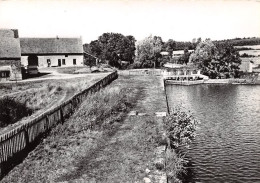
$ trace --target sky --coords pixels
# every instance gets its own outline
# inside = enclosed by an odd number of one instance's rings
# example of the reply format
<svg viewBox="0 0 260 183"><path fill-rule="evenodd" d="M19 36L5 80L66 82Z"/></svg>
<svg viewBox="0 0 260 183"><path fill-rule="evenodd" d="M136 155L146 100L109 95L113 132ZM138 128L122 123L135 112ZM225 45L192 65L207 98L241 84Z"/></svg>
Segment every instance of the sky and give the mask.
<svg viewBox="0 0 260 183"><path fill-rule="evenodd" d="M227 39L239 37L260 37L260 0L253 1L247 0L212 0L208 1L204 0L132 0L40 0L0 0L0 28L6 28L19 29L19 37L82 37L84 43L88 43L93 40L95 40L101 35L106 32L120 33L124 35L133 35L137 40L141 40L151 35L156 36L161 36L164 42L170 39L178 41L192 41L193 38L211 38L212 40Z"/></svg>

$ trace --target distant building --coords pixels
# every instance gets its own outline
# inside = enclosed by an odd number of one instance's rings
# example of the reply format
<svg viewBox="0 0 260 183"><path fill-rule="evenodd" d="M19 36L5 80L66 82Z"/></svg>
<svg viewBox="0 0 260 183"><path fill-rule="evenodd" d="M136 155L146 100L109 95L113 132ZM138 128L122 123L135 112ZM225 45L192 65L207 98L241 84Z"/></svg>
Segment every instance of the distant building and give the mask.
<svg viewBox="0 0 260 183"><path fill-rule="evenodd" d="M253 71L253 67L254 65L252 61L251 61L247 58L241 58L242 62L241 60L241 65L238 67L240 67L240 71L247 72L252 72Z"/></svg>
<svg viewBox="0 0 260 183"><path fill-rule="evenodd" d="M18 34L18 30L14 29L0 29L0 81L16 80L20 80L22 79L21 68L21 55L20 42Z"/></svg>
<svg viewBox="0 0 260 183"><path fill-rule="evenodd" d="M172 58L178 58L183 55L184 55L184 50L175 50L177 51L173 51L172 54ZM189 53L191 53L195 50L189 50L188 49Z"/></svg>
<svg viewBox="0 0 260 183"><path fill-rule="evenodd" d="M159 53L163 56L169 56L171 54L167 51L163 51Z"/></svg>
<svg viewBox="0 0 260 183"><path fill-rule="evenodd" d="M53 67L76 66L83 66L83 46L81 38L60 38L20 38L21 46L21 53L22 57L21 61L23 65L28 66L49 67Z"/></svg>

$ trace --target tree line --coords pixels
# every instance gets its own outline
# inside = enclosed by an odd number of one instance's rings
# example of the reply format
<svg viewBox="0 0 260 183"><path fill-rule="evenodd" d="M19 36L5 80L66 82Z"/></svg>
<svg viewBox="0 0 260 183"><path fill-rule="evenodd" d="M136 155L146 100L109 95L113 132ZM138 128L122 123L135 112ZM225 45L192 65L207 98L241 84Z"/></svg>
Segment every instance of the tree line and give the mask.
<svg viewBox="0 0 260 183"><path fill-rule="evenodd" d="M195 38L190 42L180 42L169 39L168 41L164 42L160 36L149 36L137 42L133 35L125 36L119 33L104 33L95 40L83 45L84 51L89 54L85 56L85 63L90 66L95 64L97 57L99 62L108 64L111 66L123 69L126 68L145 68L160 67L167 62L172 62L180 64L194 63L198 67L202 69L202 73L209 76L212 78L237 77L239 73L239 66L241 63L240 56L236 49L233 46L243 45L260 44L260 38L239 38L216 41L212 41L209 39L203 40L200 38ZM184 50L184 54L174 59L171 54L176 50ZM195 50L191 54L189 50ZM162 54L164 51L166 54Z"/></svg>

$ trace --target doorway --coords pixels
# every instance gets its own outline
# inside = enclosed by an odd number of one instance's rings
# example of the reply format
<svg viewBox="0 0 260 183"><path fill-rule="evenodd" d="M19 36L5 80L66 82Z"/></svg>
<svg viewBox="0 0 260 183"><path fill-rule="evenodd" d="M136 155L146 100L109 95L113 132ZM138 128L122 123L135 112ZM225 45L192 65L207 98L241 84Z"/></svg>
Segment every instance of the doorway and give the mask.
<svg viewBox="0 0 260 183"><path fill-rule="evenodd" d="M61 64L61 59L58 59L58 65L60 68Z"/></svg>

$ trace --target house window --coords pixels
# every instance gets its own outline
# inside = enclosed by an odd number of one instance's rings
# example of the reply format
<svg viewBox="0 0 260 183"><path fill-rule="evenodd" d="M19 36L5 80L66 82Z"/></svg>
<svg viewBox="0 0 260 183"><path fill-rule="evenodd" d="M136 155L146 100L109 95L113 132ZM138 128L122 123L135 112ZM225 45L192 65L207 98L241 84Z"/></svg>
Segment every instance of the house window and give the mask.
<svg viewBox="0 0 260 183"><path fill-rule="evenodd" d="M10 71L0 71L0 78L9 78L10 76Z"/></svg>
<svg viewBox="0 0 260 183"><path fill-rule="evenodd" d="M66 65L65 60L66 59L62 59L62 65Z"/></svg>
<svg viewBox="0 0 260 183"><path fill-rule="evenodd" d="M65 57L68 57L68 55L65 55Z"/></svg>
<svg viewBox="0 0 260 183"><path fill-rule="evenodd" d="M76 65L76 59L73 59L73 65Z"/></svg>

